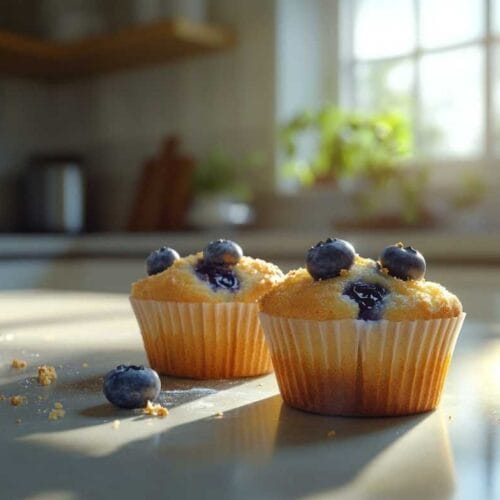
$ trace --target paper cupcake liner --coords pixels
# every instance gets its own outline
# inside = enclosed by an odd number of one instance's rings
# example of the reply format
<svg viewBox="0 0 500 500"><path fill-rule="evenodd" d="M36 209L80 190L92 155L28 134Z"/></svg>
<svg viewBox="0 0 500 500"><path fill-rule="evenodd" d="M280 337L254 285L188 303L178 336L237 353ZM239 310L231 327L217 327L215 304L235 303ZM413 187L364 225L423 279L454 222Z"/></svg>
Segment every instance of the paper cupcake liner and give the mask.
<svg viewBox="0 0 500 500"><path fill-rule="evenodd" d="M376 416L412 414L434 409L438 404L457 338L466 314L454 318L396 322L384 320L377 321L345 320L319 321L282 318L260 313L261 322L270 347L273 363L282 397L290 406L317 413L335 415L357 415Z"/></svg>
<svg viewBox="0 0 500 500"><path fill-rule="evenodd" d="M166 302L131 298L130 301L139 324L150 366L160 373L174 376L201 379L230 378L253 376L271 372L272 366L270 355L260 323L257 304L237 303L188 303Z"/></svg>

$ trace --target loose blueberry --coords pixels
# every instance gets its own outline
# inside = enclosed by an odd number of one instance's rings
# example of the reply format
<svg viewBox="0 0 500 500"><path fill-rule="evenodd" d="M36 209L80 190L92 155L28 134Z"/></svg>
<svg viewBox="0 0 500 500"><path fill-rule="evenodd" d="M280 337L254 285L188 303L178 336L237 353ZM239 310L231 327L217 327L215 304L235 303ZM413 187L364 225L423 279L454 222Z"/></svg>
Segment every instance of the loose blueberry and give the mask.
<svg viewBox="0 0 500 500"><path fill-rule="evenodd" d="M160 273L170 267L174 262L180 258L179 254L173 249L168 247L163 247L159 249L152 252L148 257L146 262L148 275L154 275Z"/></svg>
<svg viewBox="0 0 500 500"><path fill-rule="evenodd" d="M347 284L342 294L345 295L356 301L359 307L358 319L365 320L380 320L383 308L383 301L388 292L385 288L380 285L372 283L368 283L363 281L359 281Z"/></svg>
<svg viewBox="0 0 500 500"><path fill-rule="evenodd" d="M235 293L240 287L240 282L238 278L230 267L218 266L214 266L202 260L196 265L195 271L199 279L203 281L208 281L214 291L221 289L227 290Z"/></svg>
<svg viewBox="0 0 500 500"><path fill-rule="evenodd" d="M426 270L426 261L422 254L410 246L404 247L402 243L386 247L380 257L380 265L387 270L391 276L404 280L418 280L424 278Z"/></svg>
<svg viewBox="0 0 500 500"><path fill-rule="evenodd" d="M146 406L148 400L153 402L158 396L161 389L161 384L159 376L154 370L141 366L129 365L131 366L119 365L104 376L103 391L105 396L109 402L118 407L127 409L142 408Z"/></svg>
<svg viewBox="0 0 500 500"><path fill-rule="evenodd" d="M325 242L321 241L309 250L306 256L306 267L311 276L316 280L322 280L332 278L338 276L342 270L350 269L354 262L355 256L355 251L353 247L350 243L340 239L336 239L328 238Z"/></svg>
<svg viewBox="0 0 500 500"><path fill-rule="evenodd" d="M240 260L243 255L243 252L240 246L236 243L230 240L219 239L208 244L203 251L203 257L205 262L217 266L222 266L235 265Z"/></svg>

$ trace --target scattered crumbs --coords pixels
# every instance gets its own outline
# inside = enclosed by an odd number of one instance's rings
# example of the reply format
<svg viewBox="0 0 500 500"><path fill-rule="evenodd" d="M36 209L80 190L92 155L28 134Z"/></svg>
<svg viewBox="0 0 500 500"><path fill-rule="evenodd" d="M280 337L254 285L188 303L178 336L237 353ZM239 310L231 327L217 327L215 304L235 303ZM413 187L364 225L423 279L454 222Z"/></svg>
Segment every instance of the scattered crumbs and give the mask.
<svg viewBox="0 0 500 500"><path fill-rule="evenodd" d="M46 365L38 366L38 380L39 384L44 386L52 384L57 378L57 372L53 366Z"/></svg>
<svg viewBox="0 0 500 500"><path fill-rule="evenodd" d="M15 369L23 369L27 368L28 364L25 360L14 358L11 363L11 367Z"/></svg>
<svg viewBox="0 0 500 500"><path fill-rule="evenodd" d="M112 428L115 429L119 429L121 423L120 420L114 420L112 423Z"/></svg>
<svg viewBox="0 0 500 500"><path fill-rule="evenodd" d="M18 418L17 420L16 418L16 424L18 424L22 423L22 419Z"/></svg>
<svg viewBox="0 0 500 500"><path fill-rule="evenodd" d="M19 406L26 403L27 402L27 398L23 396L19 395L15 395L10 398L10 404L13 406Z"/></svg>
<svg viewBox="0 0 500 500"><path fill-rule="evenodd" d="M86 362L85 362L80 365L84 368L88 368L89 366L90 365Z"/></svg>
<svg viewBox="0 0 500 500"><path fill-rule="evenodd" d="M164 417L168 415L169 414L168 409L159 404L151 403L153 402L149 401L148 400L146 408L143 410L144 414L152 416Z"/></svg>
<svg viewBox="0 0 500 500"><path fill-rule="evenodd" d="M61 419L65 417L66 412L63 407L63 406L60 402L56 402L53 409L49 411L48 418L50 420L57 420Z"/></svg>
<svg viewBox="0 0 500 500"><path fill-rule="evenodd" d="M336 436L336 432L335 430L331 430L327 433L327 436L328 438L332 438Z"/></svg>

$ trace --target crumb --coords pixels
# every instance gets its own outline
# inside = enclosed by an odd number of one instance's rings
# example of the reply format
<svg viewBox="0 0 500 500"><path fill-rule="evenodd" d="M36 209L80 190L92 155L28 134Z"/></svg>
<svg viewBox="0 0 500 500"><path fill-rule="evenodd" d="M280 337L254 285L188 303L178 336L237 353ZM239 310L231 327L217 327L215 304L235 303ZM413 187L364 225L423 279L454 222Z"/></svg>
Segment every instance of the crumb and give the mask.
<svg viewBox="0 0 500 500"><path fill-rule="evenodd" d="M65 416L66 411L64 410L63 406L60 402L56 402L53 409L49 412L48 419L51 420L56 420L64 418Z"/></svg>
<svg viewBox="0 0 500 500"><path fill-rule="evenodd" d="M383 274L387 276L389 276L389 271L388 269L384 267L380 267L379 271Z"/></svg>
<svg viewBox="0 0 500 500"><path fill-rule="evenodd" d="M16 424L18 424L22 423L22 419L18 418L17 420L16 418Z"/></svg>
<svg viewBox="0 0 500 500"><path fill-rule="evenodd" d="M222 418L224 415L224 413L220 411L215 414L215 418Z"/></svg>
<svg viewBox="0 0 500 500"><path fill-rule="evenodd" d="M27 398L23 396L17 395L10 397L10 404L13 406L19 406L26 403L27 402Z"/></svg>
<svg viewBox="0 0 500 500"><path fill-rule="evenodd" d="M121 423L120 420L114 420L112 423L112 427L113 429L117 429L119 428Z"/></svg>
<svg viewBox="0 0 500 500"><path fill-rule="evenodd" d="M5 395L1 394L0 395L0 401L2 401L6 399L7 399Z"/></svg>
<svg viewBox="0 0 500 500"><path fill-rule="evenodd" d="M168 415L169 414L168 409L159 404L151 403L153 402L149 401L148 400L146 408L143 410L144 414L152 416L164 417Z"/></svg>
<svg viewBox="0 0 500 500"><path fill-rule="evenodd" d="M44 386L52 384L57 378L57 373L54 367L46 365L38 366L38 380L39 384Z"/></svg>
<svg viewBox="0 0 500 500"><path fill-rule="evenodd" d="M263 387L263 383L260 383L256 386L259 387Z"/></svg>
<svg viewBox="0 0 500 500"><path fill-rule="evenodd" d="M336 436L336 431L332 430L328 432L327 435L328 438L332 438Z"/></svg>
<svg viewBox="0 0 500 500"><path fill-rule="evenodd" d="M39 395L38 398L39 401L42 401L44 399L43 396Z"/></svg>
<svg viewBox="0 0 500 500"><path fill-rule="evenodd" d="M85 362L83 364L82 362L82 367L84 368L88 368L89 366L89 364Z"/></svg>
<svg viewBox="0 0 500 500"><path fill-rule="evenodd" d="M449 414L448 420L452 420L452 416L450 415Z"/></svg>
<svg viewBox="0 0 500 500"><path fill-rule="evenodd" d="M23 369L27 368L28 364L25 360L14 358L11 363L11 367L15 369Z"/></svg>

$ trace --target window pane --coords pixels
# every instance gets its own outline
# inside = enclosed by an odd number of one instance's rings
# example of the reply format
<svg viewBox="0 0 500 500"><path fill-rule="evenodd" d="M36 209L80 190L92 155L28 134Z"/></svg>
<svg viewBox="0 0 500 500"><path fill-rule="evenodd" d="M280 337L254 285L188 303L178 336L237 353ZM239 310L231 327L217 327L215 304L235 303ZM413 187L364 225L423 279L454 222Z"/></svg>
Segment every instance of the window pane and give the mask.
<svg viewBox="0 0 500 500"><path fill-rule="evenodd" d="M493 83L493 87L492 89L493 93L494 123L495 145L495 152L498 157L500 154L500 44L495 44L494 49Z"/></svg>
<svg viewBox="0 0 500 500"><path fill-rule="evenodd" d="M420 43L422 47L427 48L441 47L444 46L476 39L482 35L484 31L484 0L420 0Z"/></svg>
<svg viewBox="0 0 500 500"><path fill-rule="evenodd" d="M492 0L493 4L492 5L492 23L493 33L498 35L499 33L500 35L500 0Z"/></svg>
<svg viewBox="0 0 500 500"><path fill-rule="evenodd" d="M354 56L359 59L371 59L404 54L412 51L415 47L415 26L413 0L356 0L355 5L354 28Z"/></svg>
<svg viewBox="0 0 500 500"><path fill-rule="evenodd" d="M483 54L479 46L423 56L421 63L421 96L422 108L420 112L420 138L422 153L429 156L471 156L479 154L482 150L484 133Z"/></svg>
<svg viewBox="0 0 500 500"><path fill-rule="evenodd" d="M412 62L408 60L398 61L360 63L356 66L355 73L355 102L358 109L370 111L380 111L397 110L403 112L407 117L412 117L412 91L414 75L414 67Z"/></svg>

